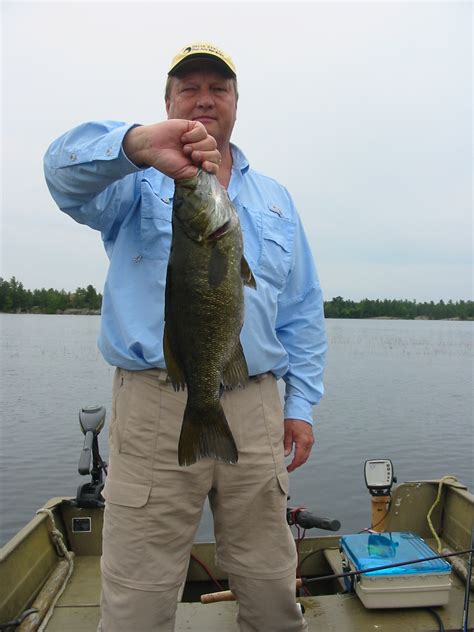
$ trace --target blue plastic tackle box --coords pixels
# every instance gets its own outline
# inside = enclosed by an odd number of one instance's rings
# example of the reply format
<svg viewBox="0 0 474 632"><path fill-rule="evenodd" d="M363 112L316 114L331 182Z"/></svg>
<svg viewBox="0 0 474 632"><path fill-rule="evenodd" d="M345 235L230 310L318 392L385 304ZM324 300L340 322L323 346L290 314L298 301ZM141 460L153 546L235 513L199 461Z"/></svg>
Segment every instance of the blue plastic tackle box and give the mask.
<svg viewBox="0 0 474 632"><path fill-rule="evenodd" d="M401 564L394 568L376 570L369 573L358 575L350 583L349 589L353 588L366 608L397 608L435 606L443 605L448 602L451 583L451 565L444 559L421 561L436 554L423 539L411 532L388 532L386 533L364 533L341 536L340 547L344 570L361 570L396 564ZM402 564L412 560L420 560L415 563L407 565Z"/></svg>

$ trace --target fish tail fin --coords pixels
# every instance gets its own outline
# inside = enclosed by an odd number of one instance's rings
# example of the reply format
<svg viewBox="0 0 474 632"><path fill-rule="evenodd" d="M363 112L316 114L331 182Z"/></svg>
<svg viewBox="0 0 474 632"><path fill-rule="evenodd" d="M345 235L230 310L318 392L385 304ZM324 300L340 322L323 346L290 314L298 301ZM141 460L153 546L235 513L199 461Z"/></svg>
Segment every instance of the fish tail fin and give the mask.
<svg viewBox="0 0 474 632"><path fill-rule="evenodd" d="M233 464L237 463L238 457L237 448L221 405L209 411L203 419L203 412L186 406L184 414L178 448L178 457L179 465L184 466L191 465L202 458L209 457L225 463Z"/></svg>

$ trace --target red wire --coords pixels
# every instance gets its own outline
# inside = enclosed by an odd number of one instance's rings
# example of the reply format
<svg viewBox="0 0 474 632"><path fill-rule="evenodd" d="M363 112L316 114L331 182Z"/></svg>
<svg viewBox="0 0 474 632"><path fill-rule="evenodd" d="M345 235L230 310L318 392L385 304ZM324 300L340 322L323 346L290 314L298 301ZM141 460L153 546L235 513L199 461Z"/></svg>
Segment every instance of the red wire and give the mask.
<svg viewBox="0 0 474 632"><path fill-rule="evenodd" d="M224 588L219 582L213 575L207 566L193 554L190 555L191 559L200 565L210 578L215 584L218 587L219 591L224 591Z"/></svg>
<svg viewBox="0 0 474 632"><path fill-rule="evenodd" d="M297 551L297 561L296 578L300 578L300 547L302 542L305 537L306 531L304 528L301 536L301 530L299 525L295 524L297 531L296 549ZM303 590L306 596L311 596L311 593L307 587L303 586Z"/></svg>

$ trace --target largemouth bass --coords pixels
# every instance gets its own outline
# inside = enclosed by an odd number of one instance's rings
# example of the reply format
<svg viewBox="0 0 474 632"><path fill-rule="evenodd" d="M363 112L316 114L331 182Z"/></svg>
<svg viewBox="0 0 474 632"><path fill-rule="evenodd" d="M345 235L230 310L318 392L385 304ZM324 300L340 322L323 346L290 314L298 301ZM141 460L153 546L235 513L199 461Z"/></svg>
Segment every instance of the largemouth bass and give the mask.
<svg viewBox="0 0 474 632"><path fill-rule="evenodd" d="M178 448L179 465L190 465L207 456L226 463L237 463L238 452L220 401L222 389L243 385L248 379L247 365L240 342L240 336L244 315L243 284L256 288L255 280L243 254L243 242L238 216L225 190L214 176L200 169L197 175L190 179L175 181L172 221L173 233L167 272L165 303L164 353L169 378L176 390L187 388L188 393Z"/></svg>

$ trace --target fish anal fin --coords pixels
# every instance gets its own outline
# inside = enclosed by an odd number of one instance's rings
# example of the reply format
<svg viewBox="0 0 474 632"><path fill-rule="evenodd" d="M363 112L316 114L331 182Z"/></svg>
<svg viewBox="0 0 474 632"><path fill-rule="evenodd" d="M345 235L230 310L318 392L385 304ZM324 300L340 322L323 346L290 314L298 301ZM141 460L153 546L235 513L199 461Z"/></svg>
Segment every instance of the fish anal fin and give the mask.
<svg viewBox="0 0 474 632"><path fill-rule="evenodd" d="M240 341L239 341L234 350L233 356L223 371L222 382L226 389L231 389L240 385L243 385L249 380L247 364Z"/></svg>
<svg viewBox="0 0 474 632"><path fill-rule="evenodd" d="M184 414L178 448L178 461L180 466L189 466L203 458L211 458L229 464L235 464L238 460L238 451L221 405L219 404L218 408L212 409L205 412L191 408L187 405Z"/></svg>
<svg viewBox="0 0 474 632"><path fill-rule="evenodd" d="M165 323L163 342L163 347L164 355L168 376L175 390L175 391L184 390L186 385L185 376L172 350L169 340L168 330Z"/></svg>
<svg viewBox="0 0 474 632"><path fill-rule="evenodd" d="M254 289L257 289L256 281L248 263L244 256L242 256L241 261L241 277L245 285L246 285Z"/></svg>

